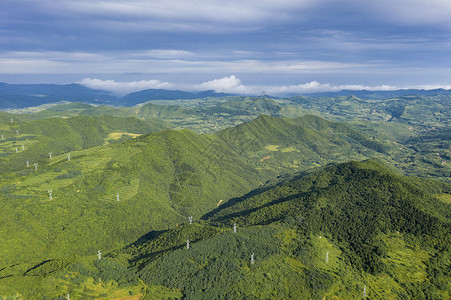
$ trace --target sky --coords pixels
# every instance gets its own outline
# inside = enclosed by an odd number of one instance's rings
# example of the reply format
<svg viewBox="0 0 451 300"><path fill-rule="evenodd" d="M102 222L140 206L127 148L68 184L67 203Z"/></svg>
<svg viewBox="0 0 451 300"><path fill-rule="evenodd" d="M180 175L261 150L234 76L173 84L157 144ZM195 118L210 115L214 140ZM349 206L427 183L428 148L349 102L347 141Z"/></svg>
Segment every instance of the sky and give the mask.
<svg viewBox="0 0 451 300"><path fill-rule="evenodd" d="M174 89L197 91L208 89L226 93L282 95L346 89L390 90L402 88L451 88L451 1L446 0L239 0L218 1L214 0L131 0L127 1L105 0L0 0L0 81L8 83L79 83L89 87L108 90L122 94L149 88Z"/></svg>

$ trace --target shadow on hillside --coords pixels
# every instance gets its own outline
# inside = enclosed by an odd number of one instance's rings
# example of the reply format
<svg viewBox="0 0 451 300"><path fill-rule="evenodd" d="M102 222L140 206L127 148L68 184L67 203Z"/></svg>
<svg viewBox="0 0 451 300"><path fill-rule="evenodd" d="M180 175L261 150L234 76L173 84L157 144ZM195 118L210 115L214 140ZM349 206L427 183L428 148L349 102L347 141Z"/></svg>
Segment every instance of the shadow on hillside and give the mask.
<svg viewBox="0 0 451 300"><path fill-rule="evenodd" d="M141 253L129 261L129 263L130 263L136 267L138 271L141 271L149 262L166 253L174 251L180 249L186 248L186 244L184 243L179 245L178 245L161 250L153 252L149 252ZM202 240L202 238L197 238L199 239L190 240L190 244L191 246L197 242Z"/></svg>
<svg viewBox="0 0 451 300"><path fill-rule="evenodd" d="M30 268L23 273L24 276L29 276L32 271L36 269L37 269L43 265L48 263L52 261L53 260L45 260L40 263L36 265L31 268ZM36 275L30 275L33 276L38 276Z"/></svg>
<svg viewBox="0 0 451 300"><path fill-rule="evenodd" d="M206 220L211 219L215 216L214 215L238 203L245 201L250 198L256 195L261 194L269 190L274 187L272 184L271 186L267 186L258 188L240 197L231 198L226 202L218 207L207 213L200 218L202 220Z"/></svg>
<svg viewBox="0 0 451 300"><path fill-rule="evenodd" d="M202 220L206 220L219 221L231 217L234 215L246 214L250 213L250 210L254 211L267 206L281 202L289 201L285 200L279 199L270 203L265 204L265 205L258 208L255 208L237 213L231 214L215 219L215 215L219 213L223 210L233 206L239 203L247 200L254 196L261 194L273 188L289 182L297 180L312 172L310 171L325 167L323 165L322 167L314 168L308 171L303 171L294 176L289 175L279 176L277 181L272 183L268 181L265 186L256 189L240 197L233 198L229 200L225 203L207 213L200 218Z"/></svg>
<svg viewBox="0 0 451 300"><path fill-rule="evenodd" d="M271 206L286 202L288 202L302 198L308 193L302 193L300 194L291 195L287 197L283 197L270 202L264 204L260 206L244 210L229 214L216 218L211 221L215 222L222 222L226 220L231 219L238 217L244 217L252 213ZM255 223L252 225L266 225L279 220L287 216L284 214L279 217L268 219L262 222Z"/></svg>
<svg viewBox="0 0 451 300"><path fill-rule="evenodd" d="M151 231L145 234L140 237L134 242L125 247L125 250L129 248L139 247L140 245L144 244L150 240L154 239L158 237L162 234L168 230L162 230L160 231Z"/></svg>

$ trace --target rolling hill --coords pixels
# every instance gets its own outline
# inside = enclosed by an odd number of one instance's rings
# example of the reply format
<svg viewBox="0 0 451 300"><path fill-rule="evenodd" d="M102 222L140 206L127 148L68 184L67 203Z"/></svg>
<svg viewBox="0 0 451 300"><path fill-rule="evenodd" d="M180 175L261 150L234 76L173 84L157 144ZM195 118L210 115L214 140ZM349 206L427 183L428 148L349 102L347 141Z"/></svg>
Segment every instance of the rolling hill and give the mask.
<svg viewBox="0 0 451 300"><path fill-rule="evenodd" d="M449 273L449 211L450 187L446 183L401 176L374 161L344 163L349 161L376 158L411 175L436 176L446 182L448 168L441 161L449 158L448 132L443 124L430 132L413 133L409 124L418 111L415 107L392 100L385 103L392 114L389 122L372 123L360 121L349 123L331 121L309 114L294 119L280 116L304 114L317 104L311 102L304 109L265 98L231 97L207 106L186 107L145 104L134 107L117 108L79 103L61 103L32 114L13 114L0 111L0 225L0 259L0 296L58 298L70 292L74 298L144 297L148 299L229 297L234 298L360 298L365 286L370 297L382 299L398 297L447 299L449 287L445 280ZM173 129L187 126L194 128L209 128L210 134L201 134L185 129ZM352 102L348 100L336 100L333 105L343 107ZM425 110L417 123L425 122L431 110ZM326 247L330 253L330 263L324 261ZM187 239L191 240L192 252L186 252ZM249 263L251 253L255 254L255 266ZM96 252L104 252L102 260L96 260ZM231 229L236 222L239 229L236 235ZM362 107L367 102L353 99ZM190 216L194 218L194 224L187 224ZM444 118L440 111L436 120ZM219 130L232 124L239 125Z"/></svg>
<svg viewBox="0 0 451 300"><path fill-rule="evenodd" d="M20 261L30 257L53 255L86 254L98 247L110 249L116 245L127 243L150 230L161 230L182 222L192 215L197 218L230 198L247 192L280 175L328 163L331 159L344 162L350 158L363 159L373 155L384 155L372 149L374 145L345 125L327 121L315 116L307 116L294 120L264 116L246 124L211 135L199 135L187 130L165 130L147 134L153 127L137 119L123 119L112 117L89 117L84 116L64 119L54 118L18 123L19 134L9 136L0 143L3 154L0 158L2 176L0 197L3 207L3 242L11 244L22 256L18 256L6 247L1 256L2 264ZM33 249L20 243L26 239ZM49 200L49 190L53 191L53 199ZM342 154L336 156L331 150ZM110 244L112 237L116 244Z"/></svg>
<svg viewBox="0 0 451 300"><path fill-rule="evenodd" d="M148 241L127 247L124 251L129 254L139 277L149 284L160 284L173 289L179 288L184 296L189 299L222 297L240 299L258 298L297 299L313 297L353 299L361 298L365 286L366 294L369 298L380 299L407 297L418 299L430 297L445 300L449 295L449 283L446 278L449 271L450 214L448 206L433 196L438 193L450 193L450 186L441 183L399 176L375 161L345 163L331 166L286 180L272 187L267 187L230 201L203 217L208 223L192 230L189 225L169 231ZM189 251L184 246L186 238L193 241ZM162 245L163 241L178 241L171 245L166 242L167 249ZM238 225L237 233L232 232L234 224ZM251 254L255 254L255 264L251 259Z"/></svg>
<svg viewBox="0 0 451 300"><path fill-rule="evenodd" d="M7 295L53 297L89 298L125 296L147 299L172 299L176 298L197 299L215 298L254 299L303 299L309 298L332 299L392 299L403 298L426 299L448 299L450 289L449 276L450 226L449 203L442 202L436 195L450 195L451 185L430 180L401 176L374 160L331 165L294 175L277 183L267 185L219 206L191 224L185 219L184 223L166 230L152 231L126 246L109 252L102 250L101 259L97 257L97 248L92 248L92 255L74 257L70 256L50 257L34 264L30 262L5 267L0 270L0 294Z"/></svg>
<svg viewBox="0 0 451 300"><path fill-rule="evenodd" d="M72 151L81 150L103 145L108 142L110 133L121 133L144 134L172 127L171 125L160 120L152 119L143 121L135 118L118 118L106 116L97 117L79 116L70 118L50 118L31 121L23 121L17 120L13 123L7 122L1 127L1 133L4 139L0 141L1 156L0 163L0 174L12 171L22 170L26 161L47 165L50 151L55 156Z"/></svg>

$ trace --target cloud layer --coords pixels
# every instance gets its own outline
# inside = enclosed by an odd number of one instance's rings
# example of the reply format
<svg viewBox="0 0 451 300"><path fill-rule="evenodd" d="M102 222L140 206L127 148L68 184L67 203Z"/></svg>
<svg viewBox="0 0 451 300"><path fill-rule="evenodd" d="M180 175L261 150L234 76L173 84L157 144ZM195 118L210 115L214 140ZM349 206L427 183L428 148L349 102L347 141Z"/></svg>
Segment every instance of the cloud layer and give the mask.
<svg viewBox="0 0 451 300"><path fill-rule="evenodd" d="M162 82L159 80L146 80L127 82L117 82L113 80L102 80L94 78L84 78L78 83L93 89L98 89L110 91L115 93L119 95L123 95L134 92L147 89L175 89L175 84L167 82Z"/></svg>
<svg viewBox="0 0 451 300"><path fill-rule="evenodd" d="M225 77L206 81L200 84L193 84L189 85L185 84L180 86L174 83L166 82L162 82L158 80L135 81L129 82L119 82L112 80L104 80L92 78L84 78L79 84L95 89L111 91L119 95L121 95L146 89L179 89L191 91L201 91L212 90L218 93L227 93L243 95L256 95L267 94L275 96L285 96L295 94L301 94L319 92L327 92L345 90L362 90L385 91L395 90L404 88L433 89L440 88L451 89L451 85L447 86L440 85L430 86L406 86L402 87L398 86L382 85L377 86L357 85L335 85L328 83L322 83L315 81L294 85L286 86L267 85L263 86L249 85L244 85L239 78L233 75Z"/></svg>
<svg viewBox="0 0 451 300"><path fill-rule="evenodd" d="M82 78L98 78L114 80L118 82L142 82L158 80L155 85L173 82L180 86L185 79L188 85L203 81L207 86L246 90L251 86L274 86L275 77L283 88L304 89L313 82L330 82L332 86L350 85L376 86L389 85L448 84L451 80L451 2L447 0L409 0L384 0L376 1L346 0L279 0L220 1L216 0L151 0L81 0L77 1L67 0L3 0L0 12L0 80L19 79L23 75L59 80L79 75L78 82ZM121 74L146 74L141 78L130 78ZM238 78L245 79L252 85L243 85Z"/></svg>
<svg viewBox="0 0 451 300"><path fill-rule="evenodd" d="M125 25L127 29L151 29L167 31L176 28L192 31L217 30L222 26L227 25L229 31L246 25L252 28L265 22L277 23L281 20L290 21L308 18L310 14L312 19L320 15L329 14L331 10L340 13L344 11L349 11L346 17L361 15L369 21L377 19L394 24L411 25L431 25L450 26L451 4L446 0L410 0L406 6L406 0L382 0L378 1L344 0L329 1L321 0L281 0L277 1L267 0L250 0L246 1L232 0L227 1L211 0L195 0L191 1L179 0L166 1L160 0L147 1L143 0L124 1L120 0L81 0L77 1L67 0L59 0L57 4L52 0L42 0L38 2L31 0L4 0L3 24L7 24L18 17L28 17L28 23L42 24L45 19L62 22L68 19L76 19L82 17L84 22L75 23L71 26L90 26L94 25L106 28L106 25ZM198 24L209 24L204 28L198 28ZM340 20L340 14L336 14L335 18ZM133 20L136 25L126 23ZM158 21L162 26L156 26Z"/></svg>

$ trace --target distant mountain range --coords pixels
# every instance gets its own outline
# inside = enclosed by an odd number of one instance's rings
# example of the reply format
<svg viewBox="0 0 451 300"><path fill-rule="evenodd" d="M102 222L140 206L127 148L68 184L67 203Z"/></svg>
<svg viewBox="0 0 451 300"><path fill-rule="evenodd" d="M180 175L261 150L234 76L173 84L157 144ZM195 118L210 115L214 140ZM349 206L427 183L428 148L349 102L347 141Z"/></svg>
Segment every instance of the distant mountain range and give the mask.
<svg viewBox="0 0 451 300"><path fill-rule="evenodd" d="M121 106L131 106L151 100L197 99L201 98L230 96L233 94L218 93L211 91L189 92L177 90L149 89L128 94L122 97L119 97L108 91L92 89L78 84L57 85L53 84L14 84L0 83L0 109L15 109L35 106L62 101L79 102L108 105Z"/></svg>
<svg viewBox="0 0 451 300"><path fill-rule="evenodd" d="M105 91L92 89L76 84L61 85L49 84L12 84L0 83L0 109L15 109L42 105L49 103L53 103L65 100L70 101L75 101L106 104L108 103L112 104L118 99L112 93Z"/></svg>
<svg viewBox="0 0 451 300"><path fill-rule="evenodd" d="M9 84L0 82L0 109L16 109L35 106L62 101L77 102L81 102L106 105L130 107L143 102L154 100L200 99L210 97L238 96L234 94L218 93L211 90L196 92L192 92L177 90L151 89L144 90L128 94L122 97L119 97L111 92L102 90L93 89L77 84L58 85L54 84ZM309 97L334 97L349 96L353 95L361 99L385 99L410 95L426 96L437 95L451 95L451 90L440 89L428 90L407 89L393 91L343 90L336 92L309 93L303 95Z"/></svg>
<svg viewBox="0 0 451 300"><path fill-rule="evenodd" d="M309 93L303 95L310 97L332 97L351 96L355 96L361 99L386 99L395 97L399 97L412 95L423 96L446 95L451 95L451 90L439 89L426 90L422 89L398 89L400 90L384 91L355 90L342 90L335 92L327 92Z"/></svg>

